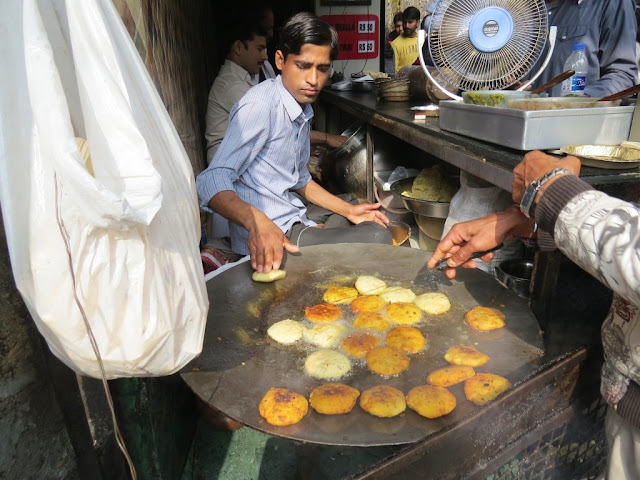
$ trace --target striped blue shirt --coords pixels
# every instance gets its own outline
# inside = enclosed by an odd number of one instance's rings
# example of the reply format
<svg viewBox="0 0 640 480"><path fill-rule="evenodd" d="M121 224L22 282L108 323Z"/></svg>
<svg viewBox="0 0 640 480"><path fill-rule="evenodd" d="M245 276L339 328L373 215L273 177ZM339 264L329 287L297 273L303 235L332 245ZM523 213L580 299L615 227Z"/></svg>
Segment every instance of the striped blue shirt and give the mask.
<svg viewBox="0 0 640 480"><path fill-rule="evenodd" d="M252 88L235 104L230 113L228 129L220 146L208 168L198 175L196 183L200 206L203 210L211 212L208 203L217 193L228 190L233 191L245 202L260 210L285 233L296 221L309 225L315 225L306 215L306 209L299 198L290 193L305 186L311 179L307 166L310 153L310 124L314 111L309 103L303 109L283 85L280 75L275 79L267 80ZM239 254L248 255L248 231L235 223L229 222L232 249Z"/></svg>

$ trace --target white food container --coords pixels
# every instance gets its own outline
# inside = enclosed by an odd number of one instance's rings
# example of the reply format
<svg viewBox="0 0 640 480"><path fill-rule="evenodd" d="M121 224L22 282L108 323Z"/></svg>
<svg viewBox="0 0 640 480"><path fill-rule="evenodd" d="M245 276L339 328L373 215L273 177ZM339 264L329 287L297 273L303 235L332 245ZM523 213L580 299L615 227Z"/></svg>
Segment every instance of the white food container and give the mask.
<svg viewBox="0 0 640 480"><path fill-rule="evenodd" d="M610 107L526 111L507 108L499 108L469 104L458 101L440 101L440 128L445 130L519 150L556 149L569 144L588 144L617 145L628 139L634 109L634 105Z"/></svg>

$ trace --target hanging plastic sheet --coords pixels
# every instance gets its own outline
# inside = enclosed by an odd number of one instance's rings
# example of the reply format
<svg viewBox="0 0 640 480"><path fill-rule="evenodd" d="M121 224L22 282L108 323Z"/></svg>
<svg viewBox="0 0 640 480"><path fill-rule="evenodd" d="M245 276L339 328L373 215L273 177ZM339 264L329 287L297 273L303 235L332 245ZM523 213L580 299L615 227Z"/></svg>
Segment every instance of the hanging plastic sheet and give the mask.
<svg viewBox="0 0 640 480"><path fill-rule="evenodd" d="M165 375L176 371L201 352L208 305L198 247L200 228L193 172L181 142L147 72L111 0L2 0L0 22L0 77L3 85L0 94L0 199L14 277L19 290L33 318L53 353L77 372L100 378L101 374L86 324L93 334L107 377Z"/></svg>

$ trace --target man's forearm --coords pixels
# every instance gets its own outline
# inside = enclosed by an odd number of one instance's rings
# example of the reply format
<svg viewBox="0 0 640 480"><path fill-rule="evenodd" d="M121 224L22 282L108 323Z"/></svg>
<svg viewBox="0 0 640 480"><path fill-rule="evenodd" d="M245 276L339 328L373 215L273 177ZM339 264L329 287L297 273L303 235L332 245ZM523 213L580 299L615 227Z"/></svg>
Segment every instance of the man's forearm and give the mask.
<svg viewBox="0 0 640 480"><path fill-rule="evenodd" d="M347 217L351 205L343 200L332 194L327 191L313 180L310 180L306 185L297 191L297 193L304 197L307 201L343 216Z"/></svg>
<svg viewBox="0 0 640 480"><path fill-rule="evenodd" d="M229 190L218 192L209 202L209 207L217 213L221 215L228 220L241 226L248 230L255 224L255 217L257 213L261 213L256 208L245 202L233 191Z"/></svg>

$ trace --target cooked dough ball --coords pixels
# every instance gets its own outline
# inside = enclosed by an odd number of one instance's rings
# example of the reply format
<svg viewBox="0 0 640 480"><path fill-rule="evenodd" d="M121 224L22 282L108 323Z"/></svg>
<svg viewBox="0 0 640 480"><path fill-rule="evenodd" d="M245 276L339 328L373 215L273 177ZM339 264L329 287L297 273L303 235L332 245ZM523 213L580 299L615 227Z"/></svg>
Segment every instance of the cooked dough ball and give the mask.
<svg viewBox="0 0 640 480"><path fill-rule="evenodd" d="M371 312L378 312L382 310L388 303L377 295L362 295L351 302L351 307L352 312L356 313Z"/></svg>
<svg viewBox="0 0 640 480"><path fill-rule="evenodd" d="M259 405L259 412L261 416L265 418L267 422L273 425L280 426L292 425L299 422L308 412L308 403L305 397L293 391L283 388L271 388L262 399Z"/></svg>
<svg viewBox="0 0 640 480"><path fill-rule="evenodd" d="M414 304L402 302L398 302L387 305L386 312L393 323L404 325L409 325L417 323L421 319L422 313L420 309L416 306Z"/></svg>
<svg viewBox="0 0 640 480"><path fill-rule="evenodd" d="M496 375L488 373L479 373L474 376L466 380L464 386L465 395L468 400L477 405L482 406L502 393L513 386L506 378Z"/></svg>
<svg viewBox="0 0 640 480"><path fill-rule="evenodd" d="M459 383L475 375L475 372L472 367L464 365L451 365L453 366L444 367L436 370L429 374L426 381L430 384L439 386L446 387Z"/></svg>
<svg viewBox="0 0 640 480"><path fill-rule="evenodd" d="M417 296L413 302L416 305L423 311L428 314L435 315L441 314L447 312L451 307L451 303L445 294L437 292L430 292Z"/></svg>
<svg viewBox="0 0 640 480"><path fill-rule="evenodd" d="M392 347L398 348L406 353L411 354L416 353L423 349L425 342L425 338L419 330L413 327L400 326L392 328L387 334L386 339L386 345Z"/></svg>
<svg viewBox="0 0 640 480"><path fill-rule="evenodd" d="M402 302L409 303L413 302L416 297L415 293L409 289L401 287L389 287L384 290L380 295L382 299L389 303Z"/></svg>
<svg viewBox="0 0 640 480"><path fill-rule="evenodd" d="M379 344L379 339L374 335L363 333L357 333L346 337L342 341L342 350L358 358L364 358L368 352Z"/></svg>
<svg viewBox="0 0 640 480"><path fill-rule="evenodd" d="M386 283L378 278L371 276L361 276L356 279L355 286L359 293L363 294L372 295L376 295L383 292L386 287Z"/></svg>
<svg viewBox="0 0 640 480"><path fill-rule="evenodd" d="M355 388L339 383L327 383L316 388L312 391L309 398L311 406L319 413L327 415L342 414L350 412L355 404L360 392Z"/></svg>
<svg viewBox="0 0 640 480"><path fill-rule="evenodd" d="M325 348L333 348L339 341L343 332L344 328L343 326L335 324L324 324L318 324L309 329L306 329L304 333L304 337L307 342L318 347Z"/></svg>
<svg viewBox="0 0 640 480"><path fill-rule="evenodd" d="M347 356L337 351L323 349L313 353L305 360L305 369L308 374L316 378L325 379L337 379L343 376L351 370L351 363Z"/></svg>
<svg viewBox="0 0 640 480"><path fill-rule="evenodd" d="M362 409L371 414L378 417L388 418L396 416L400 414L406 410L406 402L403 392L393 387L387 386L376 386L361 393L360 404Z"/></svg>
<svg viewBox="0 0 640 480"><path fill-rule="evenodd" d="M503 313L496 309L488 307L479 306L472 309L465 314L465 319L471 328L481 331L489 331L501 328L505 325L504 319L505 317Z"/></svg>
<svg viewBox="0 0 640 480"><path fill-rule="evenodd" d="M327 303L323 303L314 306L305 308L305 315L310 321L315 323L326 322L333 322L341 318L343 313L341 308L333 304Z"/></svg>
<svg viewBox="0 0 640 480"><path fill-rule="evenodd" d="M472 367L478 367L484 365L489 361L490 357L480 352L472 346L453 346L448 349L444 356L445 360L454 365L464 365Z"/></svg>
<svg viewBox="0 0 640 480"><path fill-rule="evenodd" d="M439 386L429 385L415 386L407 395L406 400L407 405L422 416L431 419L440 417L448 414L455 408L456 404L455 396L449 392L446 388Z"/></svg>
<svg viewBox="0 0 640 480"><path fill-rule="evenodd" d="M369 351L366 356L368 368L375 373L385 376L391 376L399 374L406 370L408 368L410 361L409 357L403 352L397 348L386 346L381 347L377 347Z"/></svg>
<svg viewBox="0 0 640 480"><path fill-rule="evenodd" d="M252 275L252 280L260 282L272 282L281 279L285 278L287 272L283 270L277 270L273 269L266 273L254 271Z"/></svg>
<svg viewBox="0 0 640 480"><path fill-rule="evenodd" d="M277 342L284 344L291 344L296 342L302 338L306 329L304 325L299 322L288 319L287 320L283 320L272 325L267 331L268 335Z"/></svg>
<svg viewBox="0 0 640 480"><path fill-rule="evenodd" d="M373 312L365 312L358 315L354 320L353 324L354 328L363 329L380 330L386 330L390 325L390 323L385 316L379 313Z"/></svg>
<svg viewBox="0 0 640 480"><path fill-rule="evenodd" d="M358 297L358 292L355 288L349 287L332 287L325 292L323 296L323 300L328 303L337 304L347 304L351 303L354 299Z"/></svg>

